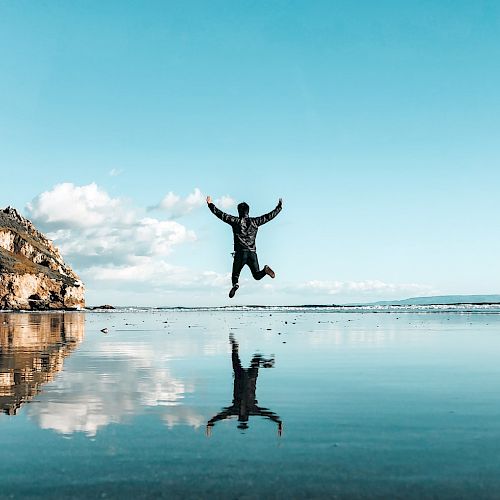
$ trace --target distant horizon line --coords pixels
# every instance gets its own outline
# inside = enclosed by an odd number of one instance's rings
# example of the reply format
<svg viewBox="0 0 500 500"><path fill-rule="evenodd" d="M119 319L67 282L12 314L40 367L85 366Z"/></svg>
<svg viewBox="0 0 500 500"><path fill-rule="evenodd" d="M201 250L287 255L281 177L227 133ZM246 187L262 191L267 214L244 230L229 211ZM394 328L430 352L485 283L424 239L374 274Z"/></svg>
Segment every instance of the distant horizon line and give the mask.
<svg viewBox="0 0 500 500"><path fill-rule="evenodd" d="M232 304L214 306L204 305L189 306L181 305L172 306L126 305L108 306L110 305L88 306L84 309L100 309L125 308L171 309L198 309L202 308L219 309L225 309L238 307L259 308L285 307L292 308L351 308L373 306L399 306L422 305L428 306L447 305L453 306L466 305L500 305L500 294L473 294L469 295L457 294L455 295L447 295L425 296L410 297L405 299L383 300L371 302L360 302L339 304L335 303L288 304ZM410 301L422 301L419 303L413 303ZM454 300L454 298L459 298L462 300Z"/></svg>

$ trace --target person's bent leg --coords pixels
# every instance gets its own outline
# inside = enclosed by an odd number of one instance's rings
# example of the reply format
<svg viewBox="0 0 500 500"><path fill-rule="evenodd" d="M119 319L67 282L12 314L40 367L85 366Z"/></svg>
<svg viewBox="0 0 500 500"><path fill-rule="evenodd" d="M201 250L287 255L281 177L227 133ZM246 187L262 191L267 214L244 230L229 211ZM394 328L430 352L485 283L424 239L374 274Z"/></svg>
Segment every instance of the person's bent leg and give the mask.
<svg viewBox="0 0 500 500"><path fill-rule="evenodd" d="M259 268L258 258L256 252L251 252L249 256L248 257L247 263L255 280L259 280L263 278L267 273L265 269L261 270Z"/></svg>

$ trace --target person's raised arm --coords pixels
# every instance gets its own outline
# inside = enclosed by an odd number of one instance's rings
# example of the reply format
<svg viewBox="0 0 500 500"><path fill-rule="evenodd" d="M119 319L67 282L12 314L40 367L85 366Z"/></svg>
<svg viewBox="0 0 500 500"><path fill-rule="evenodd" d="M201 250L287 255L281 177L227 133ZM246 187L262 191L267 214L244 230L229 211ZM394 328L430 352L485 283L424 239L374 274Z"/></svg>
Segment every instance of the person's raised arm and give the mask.
<svg viewBox="0 0 500 500"><path fill-rule="evenodd" d="M281 419L278 415L266 408L262 408L255 405L254 410L252 413L254 415L259 415L263 417L267 418L278 424L278 436L282 436L283 423Z"/></svg>
<svg viewBox="0 0 500 500"><path fill-rule="evenodd" d="M207 422L206 427L206 433L207 437L210 437L212 429L216 422L219 421L224 420L232 416L238 414L234 412L234 407L228 407L226 408L225 408L219 413L213 417Z"/></svg>
<svg viewBox="0 0 500 500"><path fill-rule="evenodd" d="M208 207L214 215L215 215L224 222L229 224L231 225L237 222L237 217L233 216L232 216L222 211L216 207L212 201L212 200L211 196L207 196L206 200L207 202Z"/></svg>
<svg viewBox="0 0 500 500"><path fill-rule="evenodd" d="M270 221L276 217L280 212L282 209L282 198L280 198L278 203L276 207L270 212L266 214L259 217L255 217L254 219L258 226L262 225Z"/></svg>

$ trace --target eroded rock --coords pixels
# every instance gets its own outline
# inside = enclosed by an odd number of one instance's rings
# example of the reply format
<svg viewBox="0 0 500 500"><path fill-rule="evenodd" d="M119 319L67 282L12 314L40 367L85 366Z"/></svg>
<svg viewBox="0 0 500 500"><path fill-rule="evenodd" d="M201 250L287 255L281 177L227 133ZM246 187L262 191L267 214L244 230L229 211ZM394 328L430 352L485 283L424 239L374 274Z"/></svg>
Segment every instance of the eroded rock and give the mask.
<svg viewBox="0 0 500 500"><path fill-rule="evenodd" d="M85 307L84 294L85 290L82 282L73 270L65 264L58 250L49 239L36 229L32 223L23 217L14 208L8 207L0 212L0 309L26 310L77 309Z"/></svg>

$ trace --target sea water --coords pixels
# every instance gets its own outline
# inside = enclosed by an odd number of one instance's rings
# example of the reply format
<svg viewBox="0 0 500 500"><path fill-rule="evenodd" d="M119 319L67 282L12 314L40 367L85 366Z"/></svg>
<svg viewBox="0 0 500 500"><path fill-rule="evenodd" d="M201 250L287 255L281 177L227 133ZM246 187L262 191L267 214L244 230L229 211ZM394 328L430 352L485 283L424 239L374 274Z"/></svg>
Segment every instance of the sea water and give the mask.
<svg viewBox="0 0 500 500"><path fill-rule="evenodd" d="M191 310L125 310L102 312L32 313L4 313L0 315L0 498L121 498L125 497L206 498L497 498L500 491L500 316L496 307L461 307L341 309L321 308L246 308Z"/></svg>

